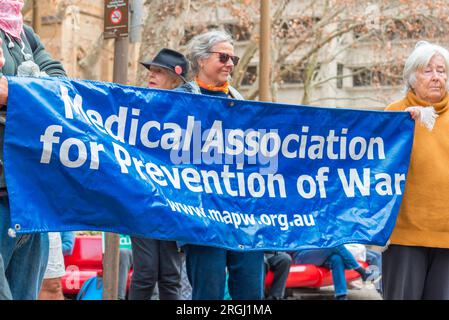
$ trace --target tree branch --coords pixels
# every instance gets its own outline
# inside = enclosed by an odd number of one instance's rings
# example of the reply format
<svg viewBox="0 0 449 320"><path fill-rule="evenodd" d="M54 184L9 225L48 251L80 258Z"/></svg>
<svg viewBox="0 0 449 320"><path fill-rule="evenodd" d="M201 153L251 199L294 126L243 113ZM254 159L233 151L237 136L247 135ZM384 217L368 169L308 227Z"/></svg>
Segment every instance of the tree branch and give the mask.
<svg viewBox="0 0 449 320"><path fill-rule="evenodd" d="M250 40L245 49L245 51L239 62L238 66L234 69L232 85L236 88L239 88L244 77L248 66L255 54L259 48L259 37L260 29L259 24L253 32L253 35ZM276 21L283 14L286 7L289 4L290 0L282 0L279 5L272 18L272 21Z"/></svg>

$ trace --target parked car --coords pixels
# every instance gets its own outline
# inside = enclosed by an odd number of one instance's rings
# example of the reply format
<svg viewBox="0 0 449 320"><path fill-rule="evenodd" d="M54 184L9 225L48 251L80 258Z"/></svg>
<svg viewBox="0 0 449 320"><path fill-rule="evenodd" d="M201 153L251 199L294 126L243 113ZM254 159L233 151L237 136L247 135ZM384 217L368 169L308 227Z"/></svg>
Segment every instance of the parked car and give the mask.
<svg viewBox="0 0 449 320"><path fill-rule="evenodd" d="M102 258L103 260L102 245L102 235L84 236L76 236L72 255L65 257L66 273L62 280L63 293L67 296L76 296L84 283L90 278L96 276L102 276L103 271ZM292 263L287 281L287 289L304 287L313 288L317 288L333 285L331 272L329 269L309 264L300 265ZM346 281L351 282L360 278L360 274L352 270L346 270ZM265 284L268 288L273 280L273 274L270 270L267 275L265 280ZM132 274L132 268L128 275L128 288ZM360 262L364 268L368 265L364 262Z"/></svg>

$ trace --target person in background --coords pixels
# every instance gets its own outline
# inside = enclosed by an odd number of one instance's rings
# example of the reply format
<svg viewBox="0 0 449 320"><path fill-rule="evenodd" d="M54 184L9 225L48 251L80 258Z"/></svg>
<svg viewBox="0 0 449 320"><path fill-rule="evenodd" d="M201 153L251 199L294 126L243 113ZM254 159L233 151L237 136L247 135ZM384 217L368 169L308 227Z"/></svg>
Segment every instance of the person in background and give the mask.
<svg viewBox="0 0 449 320"><path fill-rule="evenodd" d="M192 288L192 300L223 300L224 296L228 273L228 285L230 296L233 300L263 300L264 256L263 251L255 252L242 252L201 245L186 244L182 247L186 255L187 274ZM234 53L233 39L226 33L221 31L211 31L206 33L195 36L188 44L188 57L191 63L194 80L184 84L175 90L218 97L238 99L243 99L240 93L228 83L232 72L239 59Z"/></svg>
<svg viewBox="0 0 449 320"><path fill-rule="evenodd" d="M74 247L75 239L75 232L69 231L65 232L61 232L60 235L61 233L62 248L63 256L68 256L72 255Z"/></svg>
<svg viewBox="0 0 449 320"><path fill-rule="evenodd" d="M448 86L449 54L448 50L438 45L423 41L419 41L405 63L403 73L406 94L402 100L393 103L385 109L389 111L406 111L410 112L413 119L418 120L423 112L410 111L409 107L422 107L425 113L433 106L438 116L431 132L421 125L415 125L414 138L406 186L396 224L390 239L390 244L382 255L382 274L384 299L392 300L449 299L449 176L448 164L449 160L449 101Z"/></svg>
<svg viewBox="0 0 449 320"><path fill-rule="evenodd" d="M9 285L0 285L2 290L1 297L11 297L18 300L35 300L38 296L48 258L49 242L47 233L26 234L16 235L13 229L9 229L10 219L9 199L4 177L3 164L3 146L6 112L8 105L8 84L4 75L11 76L40 76L45 75L65 78L66 74L61 63L52 59L37 36L30 27L24 25L21 11L24 4L23 0L2 0L0 4L0 166L0 252L4 265L4 274L0 276L0 280L5 277Z"/></svg>
<svg viewBox="0 0 449 320"><path fill-rule="evenodd" d="M171 90L186 82L186 78L189 70L189 64L186 58L180 53L174 50L164 48L156 54L153 60L145 62L141 62L142 65L148 69L148 88Z"/></svg>
<svg viewBox="0 0 449 320"><path fill-rule="evenodd" d="M286 286L292 260L291 256L287 253L283 252L266 252L264 258L265 265L265 269L266 273L271 270L273 273L273 281L268 291L266 298L268 300L277 300L284 299Z"/></svg>
<svg viewBox="0 0 449 320"><path fill-rule="evenodd" d="M0 300L12 300L12 298L7 280L5 275L3 259L1 255L0 256Z"/></svg>
<svg viewBox="0 0 449 320"><path fill-rule="evenodd" d="M150 300L157 284L159 291L159 300L179 300L181 293L181 278L182 256L175 241L165 241L161 240L137 237L131 237L132 245L132 253L134 269L130 285L129 300ZM148 83L148 88L154 88L171 90L186 82L186 77L188 72L189 66L187 59L179 52L169 49L164 48L150 61L141 63L149 70Z"/></svg>
<svg viewBox="0 0 449 320"><path fill-rule="evenodd" d="M317 266L322 266L331 269L335 292L335 300L347 300L347 285L346 281L345 270L354 270L359 273L363 281L372 280L373 276L372 272L368 269L367 271L361 266L359 264L352 254L344 245L342 245L332 248L296 251L292 253L293 263L296 264L313 264Z"/></svg>
<svg viewBox="0 0 449 320"><path fill-rule="evenodd" d="M382 281L378 281L382 278L382 253L377 250L369 248L366 248L366 262L369 264L368 268L372 269L374 273L375 277L374 282L376 289L381 296L383 296L382 283Z"/></svg>
<svg viewBox="0 0 449 320"><path fill-rule="evenodd" d="M65 273L64 256L72 254L74 245L74 232L52 232L48 233L49 239L49 250L48 260L40 293L38 299L41 300L64 300L61 280Z"/></svg>
<svg viewBox="0 0 449 320"><path fill-rule="evenodd" d="M126 300L127 287L129 271L133 267L133 263L132 250L125 248L120 248L119 254L119 258L118 289L118 300Z"/></svg>
<svg viewBox="0 0 449 320"><path fill-rule="evenodd" d="M65 275L65 271L64 260L62 252L62 245L61 236L59 232L48 232L49 242L49 248L48 261L45 272L43 281L39 295L38 300L64 300L62 289L61 278Z"/></svg>

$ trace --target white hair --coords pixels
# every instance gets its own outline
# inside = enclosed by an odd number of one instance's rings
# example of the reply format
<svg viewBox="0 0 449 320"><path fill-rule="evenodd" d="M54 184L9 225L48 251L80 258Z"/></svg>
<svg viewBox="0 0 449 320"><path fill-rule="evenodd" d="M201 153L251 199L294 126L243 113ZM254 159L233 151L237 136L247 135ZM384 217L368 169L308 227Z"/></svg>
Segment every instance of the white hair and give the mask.
<svg viewBox="0 0 449 320"><path fill-rule="evenodd" d="M203 59L207 59L211 55L210 51L212 50L214 46L220 43L227 42L233 45L233 40L231 36L227 33L223 31L217 30L213 30L196 36L192 38L187 47L187 56L191 63L191 69L193 74L197 75L199 71L199 61Z"/></svg>
<svg viewBox="0 0 449 320"><path fill-rule="evenodd" d="M428 41L419 41L416 45L414 50L406 60L403 72L403 77L405 84L405 92L411 90L416 81L416 71L427 66L432 58L436 55L441 55L445 62L446 71L446 75L448 75L449 69L449 51L439 45L427 42ZM446 84L446 89L449 89L449 80Z"/></svg>

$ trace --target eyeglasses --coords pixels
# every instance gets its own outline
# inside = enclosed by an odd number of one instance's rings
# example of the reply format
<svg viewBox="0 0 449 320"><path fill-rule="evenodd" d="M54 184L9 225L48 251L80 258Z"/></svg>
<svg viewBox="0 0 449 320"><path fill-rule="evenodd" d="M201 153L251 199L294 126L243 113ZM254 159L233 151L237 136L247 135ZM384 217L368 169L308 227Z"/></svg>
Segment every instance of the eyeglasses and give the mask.
<svg viewBox="0 0 449 320"><path fill-rule="evenodd" d="M234 66L238 66L237 65L240 59L238 56L233 56L226 53L220 52L208 52L211 53L215 53L219 55L219 60L220 62L225 64L226 63L231 59L234 65Z"/></svg>

